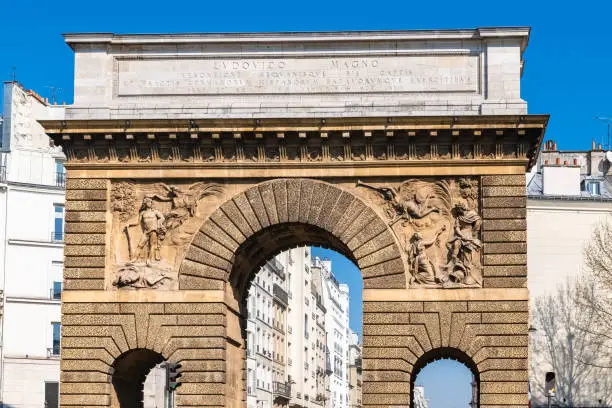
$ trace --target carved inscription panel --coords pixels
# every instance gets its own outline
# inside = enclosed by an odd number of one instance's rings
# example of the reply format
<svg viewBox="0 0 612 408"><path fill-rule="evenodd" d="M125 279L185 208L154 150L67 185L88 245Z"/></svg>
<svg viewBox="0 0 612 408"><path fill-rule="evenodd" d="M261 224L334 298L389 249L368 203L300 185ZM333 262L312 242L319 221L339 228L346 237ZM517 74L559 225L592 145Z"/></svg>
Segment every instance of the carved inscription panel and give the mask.
<svg viewBox="0 0 612 408"><path fill-rule="evenodd" d="M131 60L123 59L117 61L116 89L119 96L256 94L362 93L416 93L439 92L478 92L479 57L475 55L456 55L422 56L413 56L280 58L182 59Z"/></svg>

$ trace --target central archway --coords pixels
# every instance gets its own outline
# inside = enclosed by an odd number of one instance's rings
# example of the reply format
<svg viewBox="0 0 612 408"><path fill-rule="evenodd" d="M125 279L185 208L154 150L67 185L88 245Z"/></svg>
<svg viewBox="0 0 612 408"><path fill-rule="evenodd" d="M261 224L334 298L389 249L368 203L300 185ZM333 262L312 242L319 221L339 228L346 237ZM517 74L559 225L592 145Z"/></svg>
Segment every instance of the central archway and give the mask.
<svg viewBox="0 0 612 408"><path fill-rule="evenodd" d="M364 288L406 288L406 277L400 248L395 236L386 223L372 208L350 192L339 187L322 181L307 179L274 179L253 186L225 202L206 219L189 246L179 272L179 286L181 290L221 289L232 294L234 307L229 307L226 317L228 329L226 356L227 367L233 367L228 382L236 387L227 405L233 407L243 406L246 399L246 338L247 296L251 281L258 270L267 260L284 250L303 245L315 245L335 250L356 264L361 271Z"/></svg>
<svg viewBox="0 0 612 408"><path fill-rule="evenodd" d="M230 282L238 298L244 297L244 288L252 272L268 258L285 249L304 244L320 245L338 251L354 262L361 270L365 288L406 288L406 277L400 249L395 236L386 223L374 210L353 194L336 186L322 181L307 179L274 179L253 186L224 203L207 219L193 239L179 270L179 289L222 289L224 282ZM248 260L251 271L243 272L243 264Z"/></svg>

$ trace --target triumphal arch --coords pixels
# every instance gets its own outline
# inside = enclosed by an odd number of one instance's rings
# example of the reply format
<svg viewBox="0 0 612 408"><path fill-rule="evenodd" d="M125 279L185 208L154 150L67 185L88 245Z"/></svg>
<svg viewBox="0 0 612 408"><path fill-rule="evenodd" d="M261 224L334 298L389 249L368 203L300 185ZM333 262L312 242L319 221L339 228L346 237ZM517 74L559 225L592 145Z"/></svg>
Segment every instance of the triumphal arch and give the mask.
<svg viewBox="0 0 612 408"><path fill-rule="evenodd" d="M480 407L523 407L527 406L528 304L526 257L525 171L533 165L549 117L529 114L520 94L523 54L530 34L528 28L483 28L466 30L428 31L148 35L72 34L65 37L75 54L75 105L68 107L65 119L42 123L56 145L61 145L67 157L65 288L62 299L61 406L135 407L142 396L142 380L159 361L181 362L184 372L175 400L178 407L212 406L234 408L245 407L245 295L256 270L275 253L298 245L313 244L331 248L347 256L360 268L364 281L363 342L364 407L410 407L415 374L432 360L443 357L457 358L471 368L478 383Z"/></svg>

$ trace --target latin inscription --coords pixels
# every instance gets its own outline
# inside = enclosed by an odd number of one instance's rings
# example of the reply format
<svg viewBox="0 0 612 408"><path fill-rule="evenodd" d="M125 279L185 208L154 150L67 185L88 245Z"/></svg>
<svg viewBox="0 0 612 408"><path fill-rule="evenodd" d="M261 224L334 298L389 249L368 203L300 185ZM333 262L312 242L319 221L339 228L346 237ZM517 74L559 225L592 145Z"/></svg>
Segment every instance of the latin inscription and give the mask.
<svg viewBox="0 0 612 408"><path fill-rule="evenodd" d="M453 92L478 91L478 57L466 56L416 56L341 58L218 59L150 60L119 60L118 95L157 95L258 94L360 93L411 92Z"/></svg>

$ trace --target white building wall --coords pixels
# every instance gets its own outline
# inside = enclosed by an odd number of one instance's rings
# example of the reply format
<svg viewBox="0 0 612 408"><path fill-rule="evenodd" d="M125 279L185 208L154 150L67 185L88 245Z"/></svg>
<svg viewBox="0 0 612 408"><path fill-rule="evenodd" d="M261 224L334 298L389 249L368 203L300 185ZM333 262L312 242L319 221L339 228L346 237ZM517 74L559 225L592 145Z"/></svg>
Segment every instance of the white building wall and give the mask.
<svg viewBox="0 0 612 408"><path fill-rule="evenodd" d="M559 200L529 199L527 203L528 267L528 284L531 300L535 299L543 294L550 293L566 281L566 277L575 277L584 271L584 263L583 252L584 246L591 238L594 229L597 224L605 219L607 215L612 215L612 203L592 200Z"/></svg>
<svg viewBox="0 0 612 408"><path fill-rule="evenodd" d="M329 399L327 403L327 408L345 408L349 406L349 379L348 375L349 357L349 287L344 284L338 284L333 275L331 262L324 261L320 263L325 277L324 290L324 304L327 310L325 321L325 325L327 333L327 345L330 355L330 362L332 371L329 382L330 392Z"/></svg>
<svg viewBox="0 0 612 408"><path fill-rule="evenodd" d="M7 406L23 408L39 408L45 406L45 382L59 383L59 355L53 355L53 323L61 320L60 300L52 298L53 282L62 282L63 260L62 234L53 237L55 218L54 205L59 205L62 223L63 219L64 191L61 186L56 185L57 162L62 163L63 156L59 150L50 146L49 140L36 120L62 117L63 107L50 107L33 93L25 91L13 83L7 83L4 90L6 119L2 131L3 139L0 164L6 165L6 184L0 185L0 269L1 283L4 290L4 314L2 320L2 348L0 374L0 400Z"/></svg>

